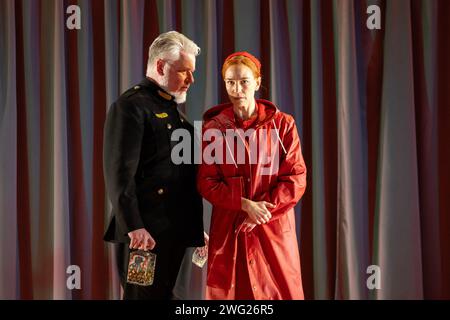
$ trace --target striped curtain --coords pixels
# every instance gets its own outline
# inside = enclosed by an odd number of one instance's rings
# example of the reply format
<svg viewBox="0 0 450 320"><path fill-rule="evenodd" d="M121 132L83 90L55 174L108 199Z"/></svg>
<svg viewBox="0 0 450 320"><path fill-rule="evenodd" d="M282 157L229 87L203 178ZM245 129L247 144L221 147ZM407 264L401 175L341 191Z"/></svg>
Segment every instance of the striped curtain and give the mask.
<svg viewBox="0 0 450 320"><path fill-rule="evenodd" d="M306 299L450 299L450 148L447 141L450 133L450 2L445 0L96 0L1 0L0 8L0 299L119 299L120 292L112 248L101 240L111 210L105 192L102 162L103 126L108 107L121 93L144 77L149 44L160 32L178 30L194 40L203 50L197 61L196 79L183 108L192 120L199 120L206 109L227 99L220 73L221 63L230 52L245 50L260 58L263 66L263 79L260 97L274 101L282 111L292 114L297 121L308 172L308 189L296 209L304 288ZM187 253L176 291L180 298L203 299L206 271L191 265ZM381 29L369 30L366 25L369 5L377 5L381 10ZM69 5L78 5L81 13L81 29L70 30L66 26ZM81 288L69 289L67 267L78 265L81 271ZM370 288L371 266L377 266L378 288ZM207 225L211 207L205 205L205 221Z"/></svg>

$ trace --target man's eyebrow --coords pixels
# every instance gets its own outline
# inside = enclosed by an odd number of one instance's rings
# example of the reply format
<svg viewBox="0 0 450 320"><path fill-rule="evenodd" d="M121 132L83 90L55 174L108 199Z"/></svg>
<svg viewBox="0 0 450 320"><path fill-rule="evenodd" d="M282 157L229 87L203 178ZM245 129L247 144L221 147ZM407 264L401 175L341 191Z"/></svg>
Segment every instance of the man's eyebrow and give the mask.
<svg viewBox="0 0 450 320"><path fill-rule="evenodd" d="M185 71L195 72L195 69L187 68L180 68L175 70L178 72L187 72Z"/></svg>

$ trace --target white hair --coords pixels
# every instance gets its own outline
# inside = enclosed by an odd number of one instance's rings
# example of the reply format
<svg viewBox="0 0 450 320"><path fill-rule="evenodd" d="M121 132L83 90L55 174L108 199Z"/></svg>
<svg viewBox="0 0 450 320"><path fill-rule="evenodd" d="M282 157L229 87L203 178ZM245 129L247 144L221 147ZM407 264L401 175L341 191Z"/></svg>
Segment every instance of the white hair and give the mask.
<svg viewBox="0 0 450 320"><path fill-rule="evenodd" d="M188 54L192 54L195 56L199 56L201 49L194 42L182 34L176 31L169 31L158 36L153 42L149 48L149 55L147 65L146 75L150 77L154 76L156 71L155 61L162 58L174 61L179 59L180 53L182 51Z"/></svg>

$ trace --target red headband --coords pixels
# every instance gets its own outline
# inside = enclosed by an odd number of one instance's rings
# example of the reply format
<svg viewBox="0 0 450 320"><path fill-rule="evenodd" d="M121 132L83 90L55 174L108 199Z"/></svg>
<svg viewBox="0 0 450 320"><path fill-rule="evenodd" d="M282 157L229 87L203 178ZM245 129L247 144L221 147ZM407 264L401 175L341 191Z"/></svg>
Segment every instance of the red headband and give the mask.
<svg viewBox="0 0 450 320"><path fill-rule="evenodd" d="M226 62L232 58L238 56L243 56L248 58L254 63L258 70L259 72L261 69L261 64L259 60L256 57L249 53L244 51L240 52L236 52L231 54L225 59L224 63Z"/></svg>

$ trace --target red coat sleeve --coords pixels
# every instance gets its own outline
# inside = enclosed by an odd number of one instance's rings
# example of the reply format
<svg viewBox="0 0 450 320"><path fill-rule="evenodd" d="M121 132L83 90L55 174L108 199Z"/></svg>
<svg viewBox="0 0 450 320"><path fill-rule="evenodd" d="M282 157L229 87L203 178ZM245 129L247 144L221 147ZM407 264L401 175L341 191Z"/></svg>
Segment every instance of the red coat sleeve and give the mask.
<svg viewBox="0 0 450 320"><path fill-rule="evenodd" d="M230 210L241 211L241 198L243 194L243 177L239 176L233 177L225 177L221 171L220 166L216 164L208 164L203 161L199 166L197 178L197 187L200 194L213 205L219 207ZM202 154L205 147L207 146L208 142L203 142L202 149ZM203 131L206 130L204 126Z"/></svg>
<svg viewBox="0 0 450 320"><path fill-rule="evenodd" d="M294 119L288 115L285 127L280 129L280 137L286 150L286 154L281 157L280 165L276 185L268 192L263 193L252 200L257 201L266 201L275 205L275 208L269 209L272 214L273 219L275 219L295 206L301 198L305 191L306 187L306 175L307 171L301 151L301 145Z"/></svg>

